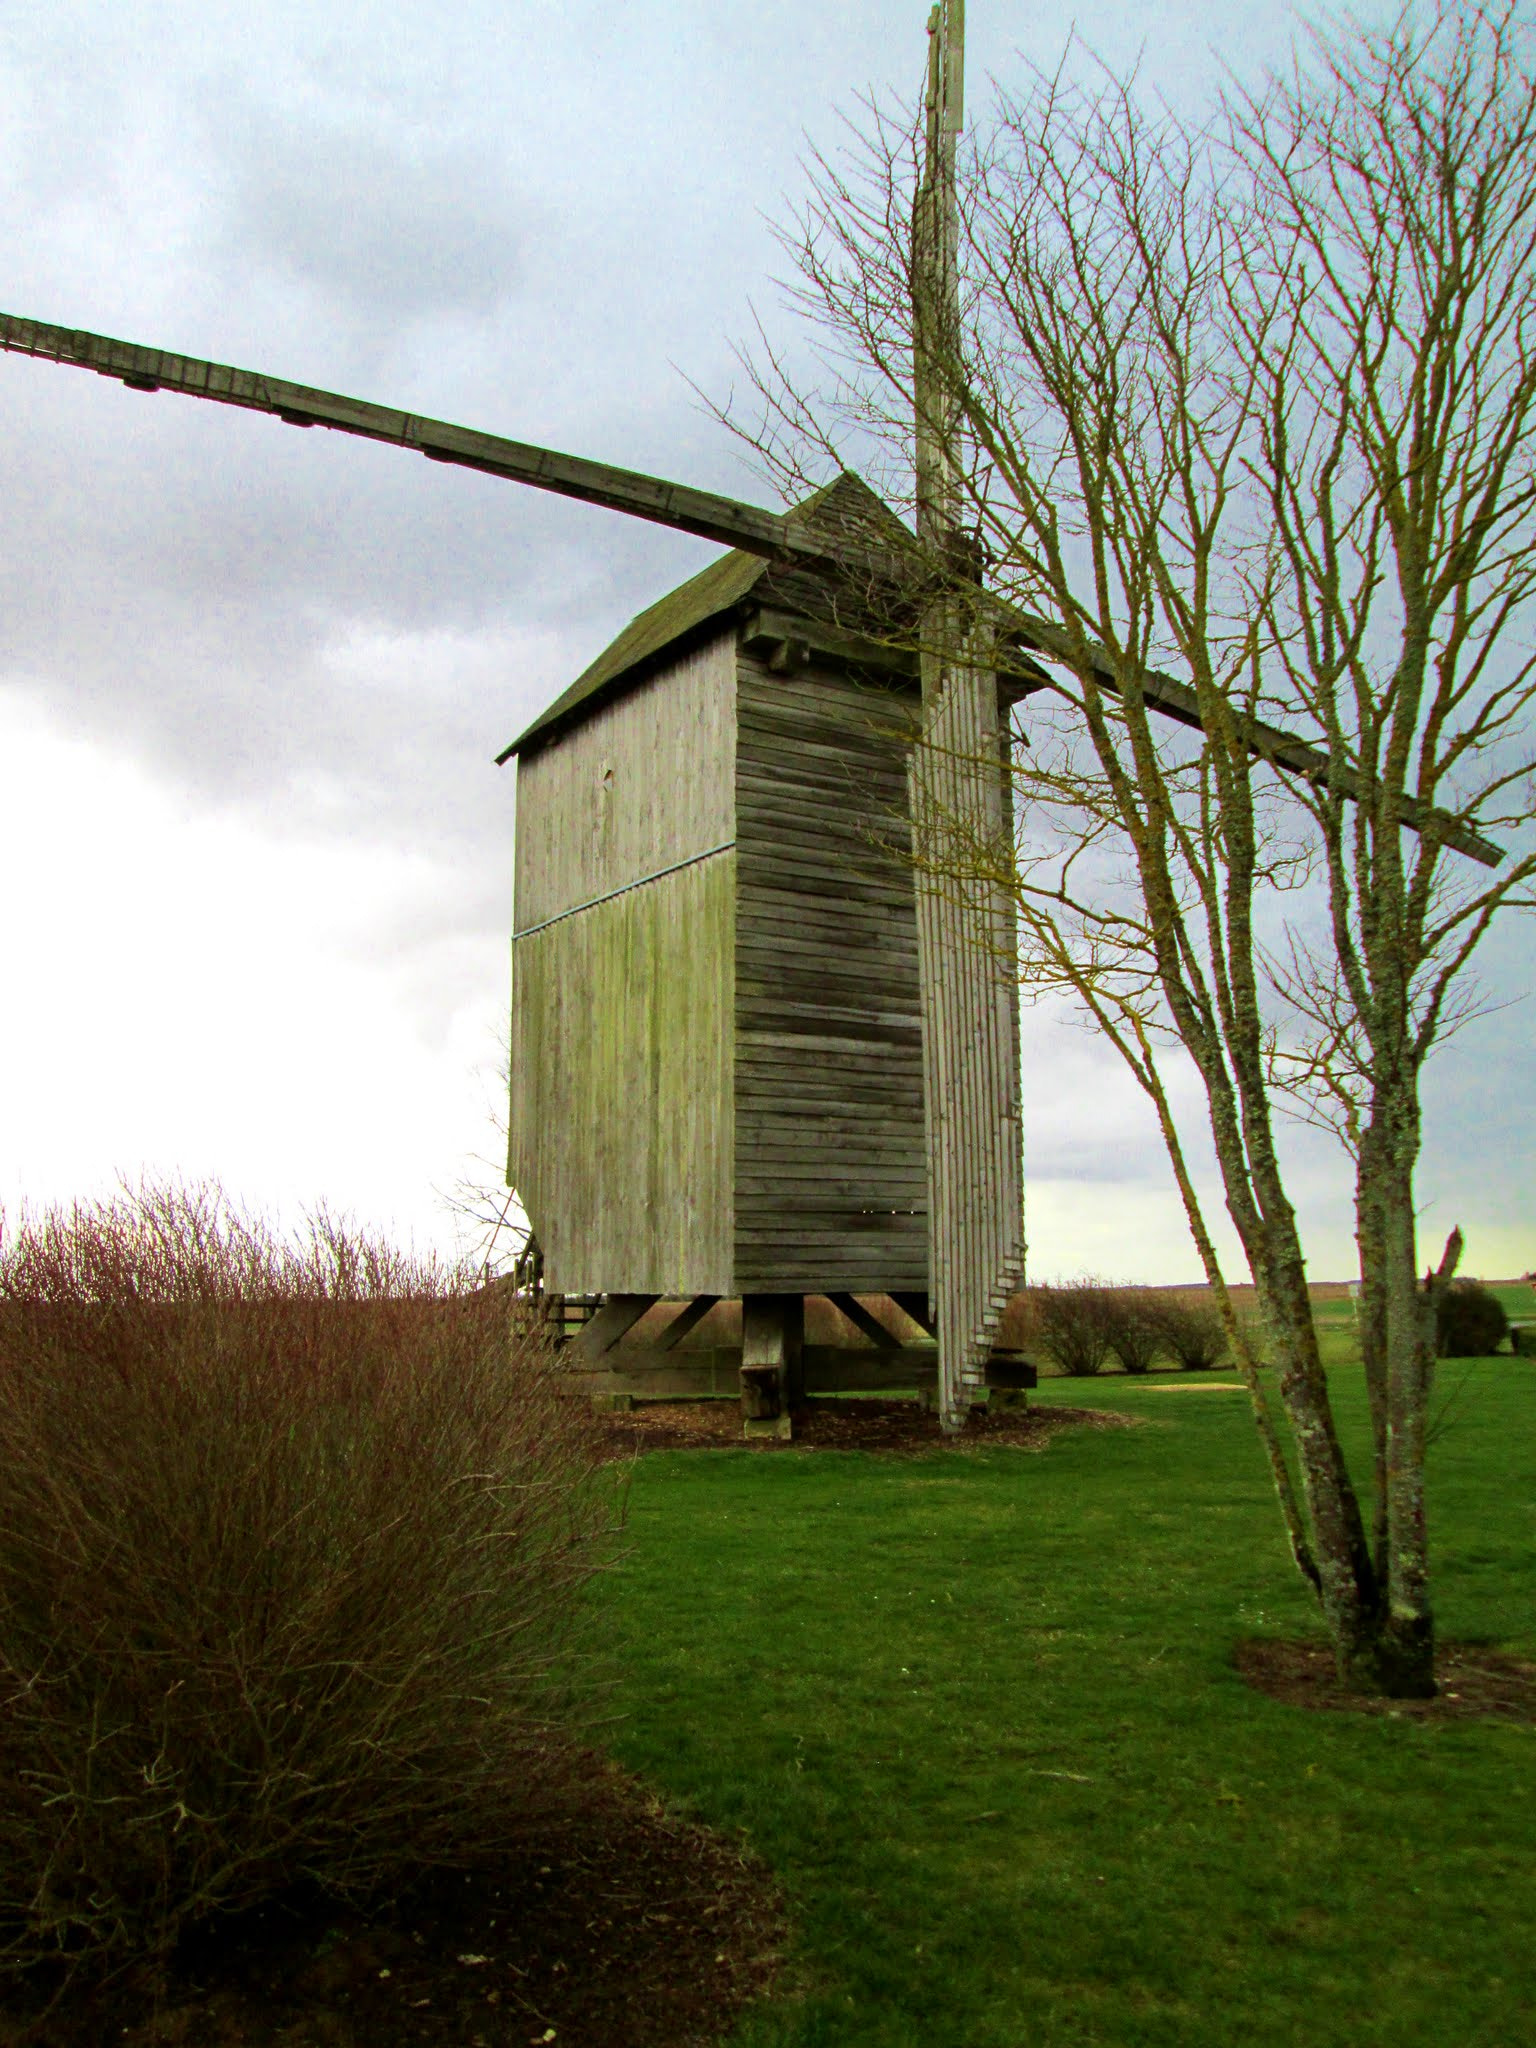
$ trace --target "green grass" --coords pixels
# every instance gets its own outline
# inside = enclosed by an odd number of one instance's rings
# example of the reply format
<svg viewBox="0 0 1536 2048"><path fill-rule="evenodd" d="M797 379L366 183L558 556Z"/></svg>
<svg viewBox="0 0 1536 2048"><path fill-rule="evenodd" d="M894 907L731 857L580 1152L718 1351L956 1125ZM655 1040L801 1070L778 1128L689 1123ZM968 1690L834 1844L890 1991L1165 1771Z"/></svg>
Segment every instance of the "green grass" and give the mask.
<svg viewBox="0 0 1536 2048"><path fill-rule="evenodd" d="M701 1452L644 1459L634 1475L631 1556L617 1588L630 1642L621 1757L714 1824L742 1828L782 1878L795 1922L789 1989L734 2037L752 2048L1018 2048L1018 2044L1267 2044L1524 2043L1536 2037L1536 1729L1303 1713L1248 1691L1229 1664L1236 1637L1311 1630L1314 1614L1287 1559L1243 1395L1119 1379L1051 1384L1046 1398L1135 1411L1145 1428L1060 1436L1045 1453L940 1453L921 1461ZM1431 1475L1441 1628L1536 1653L1536 1369L1510 1359L1445 1368ZM1357 1372L1335 1376L1345 1429L1358 1446L1365 1421Z"/></svg>

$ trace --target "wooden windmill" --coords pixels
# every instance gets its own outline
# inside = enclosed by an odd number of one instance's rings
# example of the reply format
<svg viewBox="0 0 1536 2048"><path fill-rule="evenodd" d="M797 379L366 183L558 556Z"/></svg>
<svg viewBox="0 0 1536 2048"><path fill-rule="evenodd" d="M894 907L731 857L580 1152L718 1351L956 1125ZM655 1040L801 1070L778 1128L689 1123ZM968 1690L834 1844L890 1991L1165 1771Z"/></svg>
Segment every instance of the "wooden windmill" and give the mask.
<svg viewBox="0 0 1536 2048"><path fill-rule="evenodd" d="M856 1294L889 1294L935 1333L941 1416L953 1428L987 1379L1000 1310L1023 1278L1019 1030L1007 906L987 893L926 887L904 855L912 829L951 819L973 835L1007 828L1001 735L1010 694L1032 685L1024 649L1050 656L1059 644L1051 622L1000 614L966 578L957 539L954 431L937 366L957 315L954 165L962 95L963 6L944 0L930 19L927 150L916 228L917 536L850 475L787 513L205 361L0 314L0 348L96 371L146 393L165 389L362 436L700 535L732 551L641 616L503 755L518 762L510 1164L558 1290L607 1298L580 1343L594 1359L660 1298L689 1303L662 1341L679 1337L719 1297L743 1298L742 1393L749 1421L781 1427L795 1391L804 1296L825 1292L859 1315ZM1249 740L1278 764L1315 777L1329 764L1295 737L1253 724ZM1191 690L1153 675L1145 695L1174 717L1197 724ZM882 630L905 605L911 655ZM1495 851L1446 825L1445 838L1486 860Z"/></svg>

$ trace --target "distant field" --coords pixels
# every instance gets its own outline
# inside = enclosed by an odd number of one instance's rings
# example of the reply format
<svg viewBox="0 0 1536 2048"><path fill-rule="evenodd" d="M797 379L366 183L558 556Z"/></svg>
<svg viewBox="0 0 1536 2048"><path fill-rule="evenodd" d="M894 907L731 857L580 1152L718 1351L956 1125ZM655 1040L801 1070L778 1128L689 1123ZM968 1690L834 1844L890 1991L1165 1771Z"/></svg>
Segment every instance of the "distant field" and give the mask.
<svg viewBox="0 0 1536 2048"><path fill-rule="evenodd" d="M1324 1363L1330 1367L1348 1367L1360 1363L1355 1334L1355 1305L1346 1282L1313 1283L1310 1290ZM1528 1283L1517 1280L1484 1283L1499 1297L1512 1323L1536 1323L1536 1292ZM1021 1300L1004 1315L1003 1342L1025 1342L1026 1318ZM1233 1286L1231 1290L1240 1314L1256 1315L1256 1296L1252 1285ZM1180 1287L1168 1291L1193 1297L1209 1296L1205 1287ZM1120 1376L1120 1366L1111 1361L1099 1377ZM1152 1369L1155 1375L1178 1371L1165 1361ZM1042 1378L1056 1379L1055 1368L1041 1363Z"/></svg>
<svg viewBox="0 0 1536 2048"><path fill-rule="evenodd" d="M1536 1317L1536 1291L1525 1280L1486 1280L1481 1282L1500 1298L1510 1316ZM1309 1293L1320 1319L1330 1314L1348 1313L1352 1308L1351 1286L1356 1283L1345 1281L1310 1282ZM1241 1308L1255 1305L1255 1291L1251 1284L1234 1284L1229 1288L1234 1300ZM1169 1291L1194 1296L1206 1296L1209 1291L1205 1286L1177 1287Z"/></svg>

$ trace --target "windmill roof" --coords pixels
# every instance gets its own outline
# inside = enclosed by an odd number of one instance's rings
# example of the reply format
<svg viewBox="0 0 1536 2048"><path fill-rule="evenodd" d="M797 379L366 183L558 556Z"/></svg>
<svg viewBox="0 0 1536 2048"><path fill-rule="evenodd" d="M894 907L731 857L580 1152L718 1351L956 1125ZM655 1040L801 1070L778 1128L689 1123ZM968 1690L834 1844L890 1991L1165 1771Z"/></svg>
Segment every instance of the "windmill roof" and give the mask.
<svg viewBox="0 0 1536 2048"><path fill-rule="evenodd" d="M749 599L804 617L849 626L849 597L833 588L833 580L809 567L780 564L733 548L633 618L587 669L496 757L502 764L639 680L651 662L681 640L744 606ZM851 539L888 546L911 539L891 509L853 472L845 472L793 508L791 518Z"/></svg>

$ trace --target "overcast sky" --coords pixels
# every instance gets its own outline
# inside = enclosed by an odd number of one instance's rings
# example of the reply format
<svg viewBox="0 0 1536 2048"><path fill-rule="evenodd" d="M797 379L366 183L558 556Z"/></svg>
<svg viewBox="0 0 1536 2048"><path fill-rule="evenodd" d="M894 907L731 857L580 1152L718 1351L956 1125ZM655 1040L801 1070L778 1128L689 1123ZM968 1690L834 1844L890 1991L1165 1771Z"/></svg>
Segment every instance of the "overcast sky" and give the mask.
<svg viewBox="0 0 1536 2048"><path fill-rule="evenodd" d="M494 1125L508 969L513 782L491 757L638 609L711 557L707 545L392 451L0 355L0 838L7 889L0 1039L0 1201L104 1191L118 1173L218 1174L236 1194L291 1215L321 1199L426 1242L454 1242L440 1194L499 1144ZM791 347L768 225L799 193L805 139L830 144L860 91L914 88L925 58L925 0L783 0L769 8L681 0L294 4L12 2L0 9L0 208L5 310L209 357L751 497L766 495L688 387L724 394L752 303ZM1027 1167L1033 1271L1167 1279L1196 1273L1154 1134L1131 1087L1083 1033L1037 1013L1026 1019ZM1438 1068L1423 1182L1426 1236L1463 1222L1471 1270L1501 1273L1536 1263L1536 1073L1530 1012L1516 1007L1466 1031ZM1135 58L1173 98L1198 98L1226 61L1245 69L1284 55L1291 27L1283 8L1190 3L1080 7L1078 31L1115 64ZM968 97L1062 52L1068 13L972 0ZM1352 1271L1347 1173L1324 1145L1298 1139L1295 1168L1315 1277ZM1530 983L1531 932L1504 941L1485 978L1500 999Z"/></svg>

